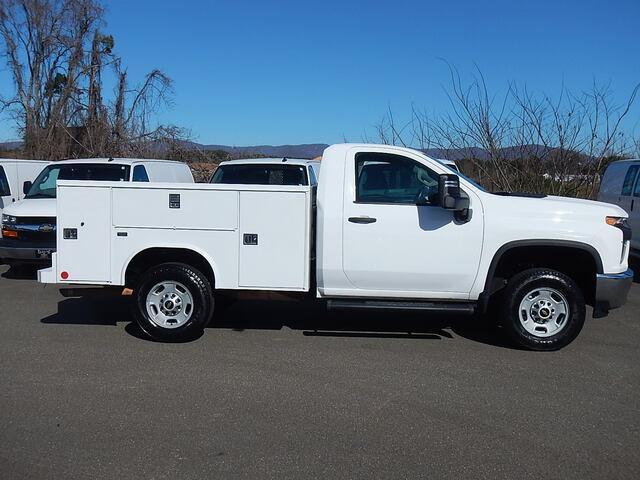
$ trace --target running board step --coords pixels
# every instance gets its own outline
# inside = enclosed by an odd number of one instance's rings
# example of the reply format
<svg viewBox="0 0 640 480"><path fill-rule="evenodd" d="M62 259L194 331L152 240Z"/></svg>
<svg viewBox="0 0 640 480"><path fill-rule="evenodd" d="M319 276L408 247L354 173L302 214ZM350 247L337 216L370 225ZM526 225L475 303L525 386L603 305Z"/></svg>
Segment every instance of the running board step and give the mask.
<svg viewBox="0 0 640 480"><path fill-rule="evenodd" d="M418 302L383 300L338 299L332 299L327 301L327 307L329 310L348 309L365 309L407 311L419 311L444 312L466 314L473 314L475 311L476 302Z"/></svg>

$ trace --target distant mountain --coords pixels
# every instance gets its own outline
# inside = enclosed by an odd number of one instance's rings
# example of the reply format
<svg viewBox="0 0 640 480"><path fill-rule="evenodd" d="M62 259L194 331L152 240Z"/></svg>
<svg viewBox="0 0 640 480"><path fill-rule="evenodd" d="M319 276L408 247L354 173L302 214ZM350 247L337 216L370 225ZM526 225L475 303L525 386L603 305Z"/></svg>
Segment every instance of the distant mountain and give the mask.
<svg viewBox="0 0 640 480"><path fill-rule="evenodd" d="M526 145L518 145L506 147L499 149L499 158L507 160L513 160L531 158L535 158L543 160L550 160L554 158L559 158L562 153L565 157L569 152L556 147L550 147L534 144L528 144ZM426 149L421 151L433 158L458 161L471 158L481 161L488 161L491 157L489 151L478 147L469 147L471 148L451 149ZM588 162L593 160L593 158L577 152L573 158L582 161Z"/></svg>
<svg viewBox="0 0 640 480"><path fill-rule="evenodd" d="M221 145L203 145L194 143L194 147L206 150L220 150L230 153L235 157L248 156L252 154L265 155L275 157L285 157L314 158L320 156L329 145L325 144L306 144L273 146L267 145L236 147ZM421 150L427 155L433 158L447 159L456 161L471 158L483 161L490 159L489 151L479 147L456 149L440 149L434 148ZM500 152L502 157L509 160L527 157L543 158L559 149L536 145L522 145L502 148Z"/></svg>
<svg viewBox="0 0 640 480"><path fill-rule="evenodd" d="M14 150L22 148L23 142L19 141L10 141L8 142L0 142L0 150Z"/></svg>
<svg viewBox="0 0 640 480"><path fill-rule="evenodd" d="M227 152L236 157L256 155L276 157L307 158L313 158L321 156L328 144L306 144L284 145L275 146L269 145L247 146L207 145L191 142L185 142L185 145L204 150L219 150ZM13 150L22 148L23 142L16 141L10 142L0 142L0 150Z"/></svg>
<svg viewBox="0 0 640 480"><path fill-rule="evenodd" d="M489 158L489 155L487 151L478 147L470 147L472 148L456 149L441 149L433 148L420 150L430 157L438 159L444 159L456 161L471 158L475 158L479 160L485 160Z"/></svg>
<svg viewBox="0 0 640 480"><path fill-rule="evenodd" d="M238 156L254 154L265 155L272 157L313 158L322 155L324 149L329 146L326 144L309 144L287 145L273 146L269 145L245 146L207 145L203 145L195 144L204 150L221 150L229 153L234 156Z"/></svg>
<svg viewBox="0 0 640 480"><path fill-rule="evenodd" d="M311 144L297 144L273 146L269 145L245 146L233 146L213 144L201 144L187 141L184 145L208 151L217 150L227 152L235 158L249 157L254 155L274 157L307 158L315 158L321 155L328 145L319 143ZM489 152L482 148L474 147L459 149L426 149L422 151L432 158L453 160L457 161L470 158L474 158L482 161L490 158ZM509 160L529 157L540 158L549 157L560 149L539 145L519 145L500 149L501 157ZM13 150L21 148L22 142L15 141L11 142L0 143L0 150ZM580 155L584 160L588 160L587 156Z"/></svg>

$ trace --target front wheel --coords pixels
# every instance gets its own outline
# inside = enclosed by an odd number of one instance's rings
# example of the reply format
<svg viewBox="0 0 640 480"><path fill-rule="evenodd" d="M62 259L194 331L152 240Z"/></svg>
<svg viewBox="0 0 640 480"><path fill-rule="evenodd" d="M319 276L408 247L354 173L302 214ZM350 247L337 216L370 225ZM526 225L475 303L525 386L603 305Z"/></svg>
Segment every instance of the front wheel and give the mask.
<svg viewBox="0 0 640 480"><path fill-rule="evenodd" d="M520 346L533 350L546 351L557 350L571 343L578 335L583 327L585 319L585 302L582 292L574 280L558 271L538 268L524 271L510 279L504 291L502 309L502 323L512 340Z"/></svg>
<svg viewBox="0 0 640 480"><path fill-rule="evenodd" d="M214 305L211 285L207 278L196 269L188 265L180 263L166 263L152 268L143 275L135 294L135 317L138 324L143 331L153 339L163 341L182 341L192 339L200 335L211 319Z"/></svg>

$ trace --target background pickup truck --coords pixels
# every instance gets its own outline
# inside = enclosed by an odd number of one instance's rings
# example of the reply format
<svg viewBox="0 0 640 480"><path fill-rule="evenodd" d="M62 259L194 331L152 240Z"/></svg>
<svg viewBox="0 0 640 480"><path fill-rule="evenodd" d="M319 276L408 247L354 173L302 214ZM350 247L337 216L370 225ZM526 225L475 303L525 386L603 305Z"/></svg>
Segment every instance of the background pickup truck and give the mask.
<svg viewBox="0 0 640 480"><path fill-rule="evenodd" d="M221 162L210 178L210 183L219 184L254 184L277 185L317 185L320 168L320 161L281 157L279 158L242 159Z"/></svg>
<svg viewBox="0 0 640 480"><path fill-rule="evenodd" d="M40 282L124 286L133 289L137 322L149 336L163 340L181 339L200 333L211 319L217 290L271 290L287 292L308 292L327 302L328 308L369 308L478 313L495 312L512 339L521 346L541 350L559 349L573 340L584 326L586 304L593 304L596 317L624 304L633 277L627 263L630 237L625 212L617 206L590 201L555 197L492 194L438 162L414 150L381 145L343 144L326 148L322 160L322 172L317 189L311 186L230 184L157 184L58 182L58 252L53 255L53 267L39 271Z"/></svg>

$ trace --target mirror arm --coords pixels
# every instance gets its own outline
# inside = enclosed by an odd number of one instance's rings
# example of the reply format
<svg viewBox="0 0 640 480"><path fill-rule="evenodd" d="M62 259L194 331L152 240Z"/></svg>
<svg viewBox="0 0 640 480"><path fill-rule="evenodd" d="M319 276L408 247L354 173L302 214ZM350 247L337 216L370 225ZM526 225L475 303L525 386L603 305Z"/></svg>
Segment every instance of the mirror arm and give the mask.
<svg viewBox="0 0 640 480"><path fill-rule="evenodd" d="M469 208L465 208L463 209L454 211L454 218L457 222L464 223L470 221L472 214L472 210Z"/></svg>

